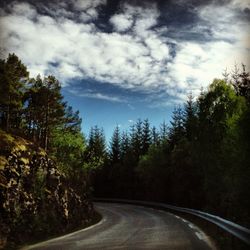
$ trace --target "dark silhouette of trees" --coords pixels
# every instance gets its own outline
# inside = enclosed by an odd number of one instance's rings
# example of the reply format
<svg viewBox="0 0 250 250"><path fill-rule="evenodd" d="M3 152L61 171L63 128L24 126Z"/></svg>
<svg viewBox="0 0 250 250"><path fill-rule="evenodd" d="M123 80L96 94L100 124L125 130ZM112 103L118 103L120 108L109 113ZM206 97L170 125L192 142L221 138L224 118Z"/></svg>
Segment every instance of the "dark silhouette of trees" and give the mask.
<svg viewBox="0 0 250 250"><path fill-rule="evenodd" d="M159 133L154 125L151 130L152 138L152 142L153 144L158 145L160 141Z"/></svg>
<svg viewBox="0 0 250 250"><path fill-rule="evenodd" d="M35 78L29 79L29 73L26 67L15 54L9 54L8 59L0 61L0 128L13 134L17 134L31 140L41 147L44 148L51 157L56 157L58 162L62 167L63 171L68 172L73 168L83 168L83 159L82 155L86 144L83 136L80 131L81 121L79 117L79 111L74 112L72 108L63 101L63 97L61 93L61 86L58 80L53 76L48 76L43 78L39 75Z"/></svg>
<svg viewBox="0 0 250 250"><path fill-rule="evenodd" d="M81 119L78 111L74 111L63 99L60 83L54 76L40 77L33 79L28 78L28 71L16 55L10 54L6 60L0 60L0 128L25 137L47 150L48 154L57 161L61 169L70 181L78 183L80 179L86 179L86 183L92 183L94 187L96 196L144 199L163 201L173 204L207 210L235 221L250 226L249 215L250 199L248 193L250 189L250 85L250 77L243 64L241 71L236 67L232 74L224 73L224 80L215 79L207 90L202 91L196 100L190 94L183 108L179 106L174 109L170 124L162 123L159 128L151 127L148 119L138 121L127 131L121 132L117 125L107 149L104 130L96 126L91 128L88 140L81 134Z"/></svg>
<svg viewBox="0 0 250 250"><path fill-rule="evenodd" d="M118 126L117 125L114 131L113 135L111 139L110 148L110 159L112 164L115 164L119 162L121 158L121 140L120 131Z"/></svg>
<svg viewBox="0 0 250 250"><path fill-rule="evenodd" d="M41 79L39 75L36 79L31 80L29 89L27 95L27 106L26 111L28 115L28 133L32 135L35 141L41 142L41 146L47 150L49 145L52 131L55 127L62 125L69 117L65 117L66 107L66 103L63 102L63 97L61 94L61 88L60 84L56 78L52 76L48 76L43 79ZM67 108L68 113L70 108ZM68 126L70 121L68 120ZM69 113L66 114L69 116Z"/></svg>
<svg viewBox="0 0 250 250"><path fill-rule="evenodd" d="M0 60L0 126L7 131L12 129L16 129L20 128L23 103L23 97L25 89L25 83L27 79L29 74L26 68L15 54L10 54L6 60Z"/></svg>
<svg viewBox="0 0 250 250"><path fill-rule="evenodd" d="M34 79L28 78L29 74L26 67L15 54L10 54L6 60L0 60L0 177L0 191L1 201L0 208L1 212L0 225L5 231L1 230L0 237L4 246L7 240L6 248L18 248L18 244L23 243L29 239L39 239L43 235L65 232L70 229L88 224L94 218L94 212L90 198L91 189L90 187L89 162L85 161L84 154L86 150L87 143L81 131L81 121L78 111L74 112L72 108L64 102L59 81L53 75L42 78L38 76Z"/></svg>
<svg viewBox="0 0 250 250"><path fill-rule="evenodd" d="M108 183L99 186L111 185L107 192L102 194L103 196L120 197L162 201L177 205L201 209L220 215L245 225L250 225L249 216L250 199L248 194L250 174L250 128L249 75L243 66L242 72L225 77L227 81L216 79L207 89L202 91L199 97L195 100L190 94L183 108L179 106L174 109L170 126L164 122L157 131L156 127L150 128L149 120L139 120L131 128L129 132L122 133L120 144L121 158L116 160L116 174L112 175ZM112 161L105 173L112 170ZM117 138L117 127L112 138Z"/></svg>
<svg viewBox="0 0 250 250"><path fill-rule="evenodd" d="M87 147L84 153L84 160L85 168L89 170L90 171L95 170L102 167L107 157L106 142L104 133L103 129L98 127L99 126L95 126L90 129L90 132Z"/></svg>
<svg viewBox="0 0 250 250"><path fill-rule="evenodd" d="M152 136L151 133L150 124L148 119L146 119L143 121L142 134L142 152L141 152L143 155L147 153L150 145L151 145Z"/></svg>

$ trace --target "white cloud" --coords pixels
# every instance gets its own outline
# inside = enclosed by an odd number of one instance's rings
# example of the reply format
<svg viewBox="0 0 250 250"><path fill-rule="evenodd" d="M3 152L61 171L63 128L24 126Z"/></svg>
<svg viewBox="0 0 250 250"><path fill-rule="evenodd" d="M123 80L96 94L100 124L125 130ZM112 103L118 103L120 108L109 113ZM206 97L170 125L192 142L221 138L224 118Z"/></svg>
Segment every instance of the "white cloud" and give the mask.
<svg viewBox="0 0 250 250"><path fill-rule="evenodd" d="M105 0L71 0L72 3L75 10L75 11L79 11L81 12L79 16L81 21L84 22L88 22L93 20L97 18L98 16L98 8L103 5L106 5L107 1Z"/></svg>
<svg viewBox="0 0 250 250"><path fill-rule="evenodd" d="M148 38L145 41L150 50L151 55L154 59L159 61L163 60L167 58L169 58L169 50L168 46L161 41L157 36L152 36Z"/></svg>
<svg viewBox="0 0 250 250"><path fill-rule="evenodd" d="M130 15L121 14L117 14L113 16L112 16L110 20L111 24L113 24L114 27L116 31L121 32L128 30L132 26L133 22L133 17Z"/></svg>
<svg viewBox="0 0 250 250"><path fill-rule="evenodd" d="M236 61L247 63L249 58L249 37L246 36L249 25L245 22L236 19L234 9L236 5L242 8L246 5L238 5L239 0L234 0L234 4L215 8L211 6L202 7L197 10L199 15L211 29L215 40L204 43L197 41L176 41L168 37L168 27L161 28L165 35L161 36L162 32L153 28L157 24L160 13L154 4L144 8L132 6L127 4L123 5L119 13L115 14L109 19L114 28L114 33L106 33L98 29L92 21L99 16L99 7L106 4L106 0L70 0L81 21L76 21L72 18L75 14L66 8L67 4L62 4L56 9L51 8L49 12L56 14L51 16L39 14L36 9L29 4L16 2L8 7L9 12L2 12L0 19L2 30L0 37L1 46L8 52L15 52L28 66L32 75L40 74L53 74L65 83L75 78L83 79L90 78L102 82L108 82L122 88L151 93L161 90L179 101L184 99L188 92L198 93L201 86L205 86L216 77L220 77L223 69L232 67ZM117 102L122 102L118 98L105 95L101 93L88 93L84 96ZM167 41L175 44L177 48L175 58L170 52L170 48ZM193 27L193 31L199 31L204 28L199 23Z"/></svg>
<svg viewBox="0 0 250 250"><path fill-rule="evenodd" d="M78 91L73 89L74 90L70 90L71 93L78 96L83 97L85 97L95 99L103 100L113 102L120 103L124 103L128 102L123 98L122 100L121 98L117 96L113 96L97 92L90 91L86 91L83 93L82 93Z"/></svg>
<svg viewBox="0 0 250 250"><path fill-rule="evenodd" d="M213 41L202 43L198 41L184 42L178 44L179 49L175 58L168 67L170 76L184 92L192 91L194 95L198 95L200 87L205 87L212 82L214 78L221 78L222 74L225 69L232 69L236 63L240 64L243 63L247 65L249 71L250 53L249 54L250 49L249 36L247 30L250 30L250 25L244 21L237 18L235 9L237 0L232 4L216 7L212 5L202 7L197 11L201 19L206 22L207 26L210 27L213 35ZM202 28L197 25L194 29L194 30ZM181 96L185 99L185 95Z"/></svg>
<svg viewBox="0 0 250 250"><path fill-rule="evenodd" d="M250 8L250 4L249 0L234 0L232 1L233 7L238 7L242 9L249 8Z"/></svg>
<svg viewBox="0 0 250 250"><path fill-rule="evenodd" d="M29 17L29 13L15 11L15 9L21 9L24 7L17 2L12 13L3 15L0 20L1 24L4 29L0 37L1 43L5 45L6 51L17 53L28 66L33 76L38 73L45 74L52 73L65 83L73 78L92 78L98 81L109 82L117 85L123 88L149 91L153 88L166 84L166 82L161 80L161 73L166 70L164 59L169 59L168 48L157 34L149 29L156 21L158 14L154 9L151 14L149 9L144 12L139 8L133 8L127 5L125 13L136 18L135 23L134 32L127 34L112 33L110 34L99 31L93 23L78 23L66 17L52 17L36 14L36 21L32 21ZM82 10L98 6L97 3L93 5L87 1L80 5L80 2L75 2L75 6L78 6ZM142 30L137 33L137 28L147 16L150 16L150 21L145 23ZM142 34L147 34L152 36L147 41L147 43L143 43ZM26 4L25 8L35 9L27 4ZM52 66L57 63L57 67Z"/></svg>
<svg viewBox="0 0 250 250"><path fill-rule="evenodd" d="M101 5L104 5L108 2L105 0L72 0L73 5L76 10L84 10L92 8L95 8Z"/></svg>
<svg viewBox="0 0 250 250"><path fill-rule="evenodd" d="M34 18L37 14L37 12L34 7L33 8L30 4L23 2L22 2L18 4L13 3L15 4L12 3L9 7L10 10L17 15L21 16L24 15L28 18Z"/></svg>

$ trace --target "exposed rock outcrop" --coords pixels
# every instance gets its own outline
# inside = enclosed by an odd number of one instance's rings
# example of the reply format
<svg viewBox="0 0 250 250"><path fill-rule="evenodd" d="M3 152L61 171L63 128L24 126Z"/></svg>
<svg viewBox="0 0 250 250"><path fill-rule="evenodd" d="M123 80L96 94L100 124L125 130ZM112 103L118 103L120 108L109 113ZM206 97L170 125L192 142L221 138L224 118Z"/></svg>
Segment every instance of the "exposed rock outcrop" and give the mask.
<svg viewBox="0 0 250 250"><path fill-rule="evenodd" d="M68 179L60 172L54 163L41 148L36 147L31 143L21 138L8 135L1 132L0 135L0 228L0 248L6 246L6 244L10 247L14 244L18 244L29 241L32 237L38 239L44 237L44 235L52 235L59 232L62 233L78 226L89 224L94 214L92 205L87 196L87 185L83 178L77 177L78 181Z"/></svg>

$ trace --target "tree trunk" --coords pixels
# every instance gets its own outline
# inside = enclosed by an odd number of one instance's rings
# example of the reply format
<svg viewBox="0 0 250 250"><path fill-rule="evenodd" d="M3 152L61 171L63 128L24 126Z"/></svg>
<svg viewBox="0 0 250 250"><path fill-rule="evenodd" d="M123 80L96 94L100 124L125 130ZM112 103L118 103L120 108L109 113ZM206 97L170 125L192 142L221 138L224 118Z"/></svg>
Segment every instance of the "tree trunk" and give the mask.
<svg viewBox="0 0 250 250"><path fill-rule="evenodd" d="M48 96L47 105L46 111L45 126L44 145L45 150L49 149L48 148L48 139L49 127L48 129L49 125L48 126L49 118L49 98Z"/></svg>
<svg viewBox="0 0 250 250"><path fill-rule="evenodd" d="M6 123L6 131L8 132L9 131L10 123L10 105L11 97L9 94L9 100L7 108Z"/></svg>

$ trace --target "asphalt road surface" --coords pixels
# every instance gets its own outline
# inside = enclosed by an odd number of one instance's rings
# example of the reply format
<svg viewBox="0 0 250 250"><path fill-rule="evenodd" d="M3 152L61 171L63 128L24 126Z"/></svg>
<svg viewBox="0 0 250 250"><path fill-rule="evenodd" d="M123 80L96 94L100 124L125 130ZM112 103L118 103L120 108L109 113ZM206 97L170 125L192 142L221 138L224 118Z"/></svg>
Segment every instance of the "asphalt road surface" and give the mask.
<svg viewBox="0 0 250 250"><path fill-rule="evenodd" d="M193 224L179 217L164 211L132 205L105 203L95 203L95 207L103 216L102 220L98 223L88 228L60 237L25 248L26 249L56 249L60 250L83 249L83 250L92 249L100 250L105 249L148 249L152 250L157 249L182 250L201 250L216 249L208 236Z"/></svg>

